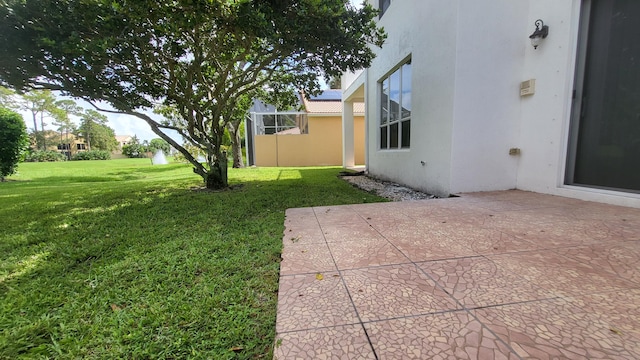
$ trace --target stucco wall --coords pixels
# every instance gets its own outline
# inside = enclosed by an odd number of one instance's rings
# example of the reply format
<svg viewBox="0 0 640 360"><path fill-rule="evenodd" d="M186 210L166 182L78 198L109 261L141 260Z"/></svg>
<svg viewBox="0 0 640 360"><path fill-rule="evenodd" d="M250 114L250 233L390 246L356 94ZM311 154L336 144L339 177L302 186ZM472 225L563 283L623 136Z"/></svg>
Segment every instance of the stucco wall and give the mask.
<svg viewBox="0 0 640 360"><path fill-rule="evenodd" d="M577 41L579 27L580 1L567 1L539 0L529 2L530 6L528 21L532 23L538 18L543 19L550 27L550 35L536 51L531 47L527 48L523 76L536 79L536 94L522 99L521 131L519 143L522 150L518 175L518 188L541 192L554 193L564 180L563 170L566 157L566 141L570 118L571 95L573 88Z"/></svg>
<svg viewBox="0 0 640 360"><path fill-rule="evenodd" d="M255 165L267 167L274 166L286 167L297 166L322 166L329 165L336 166L342 164L342 135L341 116L309 116L308 121L309 133L296 135L255 135ZM364 118L360 116L354 118L355 136L354 135L355 146L356 164L364 164Z"/></svg>
<svg viewBox="0 0 640 360"><path fill-rule="evenodd" d="M453 140L451 159L451 193L457 192L513 189L517 184L517 174L518 158L509 155L509 149L518 145L520 105L519 87L523 70L525 47L530 46L528 37L533 23L527 21L528 5L526 1L499 0L475 0L471 1L459 1L456 52L454 115L452 136Z"/></svg>
<svg viewBox="0 0 640 360"><path fill-rule="evenodd" d="M382 49L377 50L378 55L367 72L366 89L367 122L369 139L367 146L369 174L381 178L401 182L418 189L437 194L448 194L450 189L450 166L455 74L457 11L458 1L452 0L405 0L393 2L378 24L394 31L388 31L388 39ZM408 150L379 151L379 102L380 92L379 81L409 56L412 60L412 85L411 146Z"/></svg>

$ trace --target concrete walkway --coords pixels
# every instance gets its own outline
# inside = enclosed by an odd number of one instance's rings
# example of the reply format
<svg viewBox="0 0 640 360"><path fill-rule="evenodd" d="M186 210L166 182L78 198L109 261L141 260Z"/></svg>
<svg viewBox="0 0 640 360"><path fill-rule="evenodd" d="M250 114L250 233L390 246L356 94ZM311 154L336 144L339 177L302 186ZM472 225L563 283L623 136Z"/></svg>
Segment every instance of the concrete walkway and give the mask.
<svg viewBox="0 0 640 360"><path fill-rule="evenodd" d="M466 194L458 198L405 202L291 209L287 211L279 290L275 359L640 359L640 210L519 191Z"/></svg>

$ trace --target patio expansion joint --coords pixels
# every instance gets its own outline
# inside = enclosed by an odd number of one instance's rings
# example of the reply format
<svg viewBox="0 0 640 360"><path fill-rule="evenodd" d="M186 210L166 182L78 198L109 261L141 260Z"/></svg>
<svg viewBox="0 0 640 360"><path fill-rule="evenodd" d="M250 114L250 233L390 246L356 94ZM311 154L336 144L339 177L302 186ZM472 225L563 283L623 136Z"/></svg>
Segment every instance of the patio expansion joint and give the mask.
<svg viewBox="0 0 640 360"><path fill-rule="evenodd" d="M421 316L449 313L460 311L465 312L479 323L484 329L490 333L517 357L522 360L514 348L481 321L471 310L475 310L466 307L462 302L457 299L429 274L418 265L418 262L412 260L405 255L409 261L405 264L411 264L420 272L429 278L435 285L438 288L450 297L457 305L458 309L422 314L401 317L397 317L397 319L408 318L413 318ZM404 254L397 246L376 229L371 227L394 248ZM484 255L461 256L457 259L472 258L484 258L490 261L493 261ZM381 319L374 321L369 321L366 323L371 323L392 320L394 319ZM363 322L363 327L367 336L367 339L370 339ZM378 358L372 343L370 342L376 358ZM347 288L348 293L353 305L355 306L351 297L351 294ZM358 319L362 322L359 314L356 309ZM420 261L421 264L429 261ZM344 284L344 280L341 275L341 279ZM448 258L446 260L450 260L453 258ZM370 269L375 267L366 267ZM363 216L358 213L361 218ZM390 265L382 265L386 267ZM446 259L441 259L441 261Z"/></svg>
<svg viewBox="0 0 640 360"><path fill-rule="evenodd" d="M389 321L392 320L410 319L415 318L420 318L420 317L436 315L461 312L466 312L467 309L463 308L458 308L456 309L444 310L422 313L403 316L388 317L384 318L370 320L363 322L366 324L370 324Z"/></svg>
<svg viewBox="0 0 640 360"><path fill-rule="evenodd" d="M338 265L335 259L333 252L330 247L325 235L324 231L322 231L322 236L326 244L329 248L329 253L340 278L340 280L345 289L350 302L358 320L358 322L364 333L375 359L378 360L379 358L375 348L368 332L366 328L359 312L355 304L351 293L344 279L342 271ZM315 208L312 208L315 217L319 227L322 229L322 226L318 220L316 210ZM358 216L362 216L358 214Z"/></svg>
<svg viewBox="0 0 640 360"><path fill-rule="evenodd" d="M484 329L490 333L517 357L522 360L514 348L481 321L471 310L475 310L475 308L468 308L457 299L429 274L419 266L417 262L411 259L405 255L409 261L405 264L411 264L420 272L429 278L434 284L438 288L450 297L457 305L458 309L427 313L388 319L381 319L373 321L369 321L366 323L372 323L391 320L395 319L412 318L423 316L457 312L459 311L463 311L476 320ZM454 258L440 259L440 261L446 260L470 258L484 258L492 262L494 262L485 255L479 254ZM372 229L374 230L394 248L404 254L393 242L388 239L379 231L369 224ZM378 357L374 347L370 340L369 340L377 360ZM347 291L355 309L355 305L351 297L351 294L347 287ZM363 326L367 339L370 339L363 322ZM356 312L359 320L362 321L356 307ZM362 215L356 212L358 215L366 221ZM421 261L418 263L424 263L430 261ZM341 274L341 279L346 286L343 278ZM365 268L375 268L374 266ZM430 260L434 262L439 260ZM390 266L385 264L384 266Z"/></svg>
<svg viewBox="0 0 640 360"><path fill-rule="evenodd" d="M511 302L496 304L480 306L464 307L464 310L471 311L484 309L488 309L506 306L518 305L525 304L541 302L546 301L562 299L566 299L568 297L558 296L553 296L555 297L544 298L531 300L527 300Z"/></svg>
<svg viewBox="0 0 640 360"><path fill-rule="evenodd" d="M358 325L362 325L362 322L354 322L352 323L347 323L338 325L318 326L320 327L305 328L290 330L279 331L278 334L282 335L283 334L290 334L300 332L329 329L337 327L349 326Z"/></svg>
<svg viewBox="0 0 640 360"><path fill-rule="evenodd" d="M447 294L460 308L458 311L463 311L465 312L479 323L484 329L490 333L508 349L516 356L521 360L524 360L518 354L516 350L496 333L482 322L471 310L475 310L466 307L461 301L457 299L450 293L437 281L433 277L414 262L413 262L417 269L426 276L434 282L436 287L437 287ZM486 258L484 255L478 256L480 257Z"/></svg>

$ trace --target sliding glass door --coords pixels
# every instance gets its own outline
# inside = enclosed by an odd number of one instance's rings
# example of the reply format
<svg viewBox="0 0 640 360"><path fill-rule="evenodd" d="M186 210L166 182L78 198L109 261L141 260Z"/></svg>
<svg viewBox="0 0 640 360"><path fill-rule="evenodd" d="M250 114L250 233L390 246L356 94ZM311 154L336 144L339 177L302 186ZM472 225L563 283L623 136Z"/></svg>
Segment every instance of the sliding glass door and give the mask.
<svg viewBox="0 0 640 360"><path fill-rule="evenodd" d="M640 192L640 0L592 0L584 2L583 7L581 36L578 59L568 161L566 179L567 184L632 192Z"/></svg>

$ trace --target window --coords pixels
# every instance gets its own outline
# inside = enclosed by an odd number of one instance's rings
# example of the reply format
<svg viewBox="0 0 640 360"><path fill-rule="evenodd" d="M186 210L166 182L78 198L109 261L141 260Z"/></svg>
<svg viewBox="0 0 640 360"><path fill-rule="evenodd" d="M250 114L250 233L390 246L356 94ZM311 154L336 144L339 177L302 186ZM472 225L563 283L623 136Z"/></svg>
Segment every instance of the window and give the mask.
<svg viewBox="0 0 640 360"><path fill-rule="evenodd" d="M275 134L279 135L302 134L308 134L308 122L307 115L303 113L273 113L269 114L256 114L256 135L268 135Z"/></svg>
<svg viewBox="0 0 640 360"><path fill-rule="evenodd" d="M411 96L411 59L381 81L380 115L380 150L404 148L410 148Z"/></svg>
<svg viewBox="0 0 640 360"><path fill-rule="evenodd" d="M86 150L86 147L84 143L79 143L77 144L76 145L76 149L79 150Z"/></svg>
<svg viewBox="0 0 640 360"><path fill-rule="evenodd" d="M379 8L378 6L379 12L379 17L381 18L388 8L390 6L391 0L379 0Z"/></svg>

